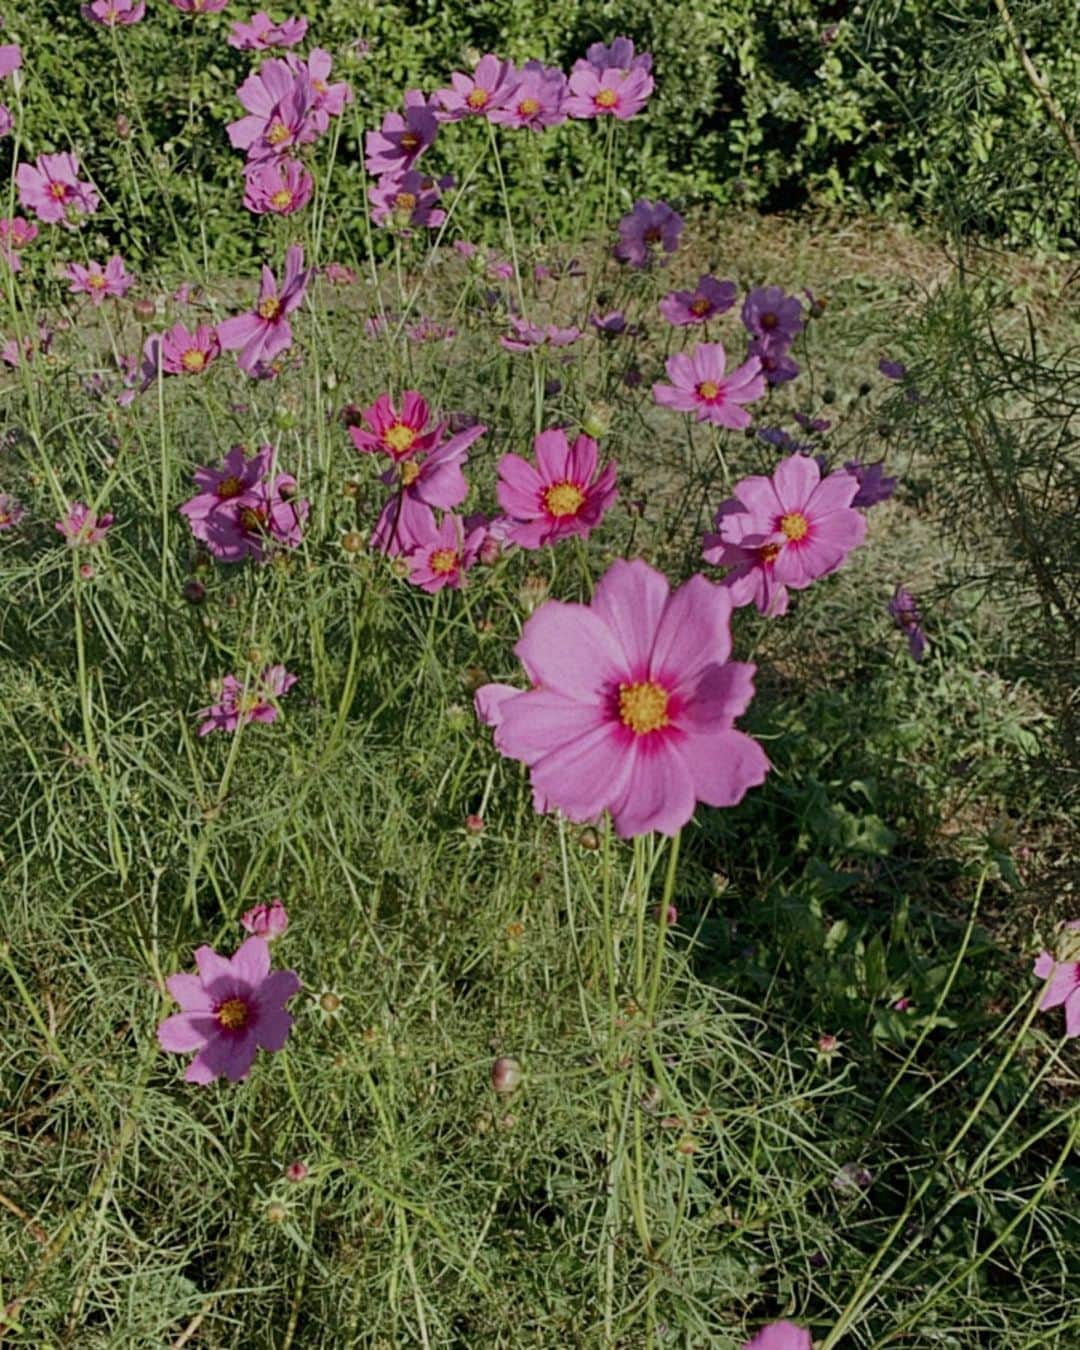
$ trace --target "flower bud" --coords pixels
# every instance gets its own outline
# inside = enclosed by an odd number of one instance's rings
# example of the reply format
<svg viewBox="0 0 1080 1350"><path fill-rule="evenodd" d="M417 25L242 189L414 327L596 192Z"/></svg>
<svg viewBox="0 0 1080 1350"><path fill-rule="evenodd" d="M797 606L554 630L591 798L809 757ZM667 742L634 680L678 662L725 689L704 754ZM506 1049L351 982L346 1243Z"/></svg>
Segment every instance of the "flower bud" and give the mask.
<svg viewBox="0 0 1080 1350"><path fill-rule="evenodd" d="M520 1085L522 1078L522 1069L519 1061L511 1057L499 1057L493 1064L491 1072L491 1084L494 1091L500 1095L509 1095L516 1091Z"/></svg>
<svg viewBox="0 0 1080 1350"><path fill-rule="evenodd" d="M287 911L279 897L273 897L270 903L257 905L245 912L241 918L241 925L248 933L271 940L281 936L287 930L289 922Z"/></svg>
<svg viewBox="0 0 1080 1350"><path fill-rule="evenodd" d="M344 534L341 539L341 546L346 552L355 554L363 550L364 544L364 539L362 535L355 531L351 531Z"/></svg>
<svg viewBox="0 0 1080 1350"><path fill-rule="evenodd" d="M308 1176L309 1170L306 1164L301 1161L295 1161L288 1164L284 1170L284 1174L287 1180L294 1184L302 1181Z"/></svg>
<svg viewBox="0 0 1080 1350"><path fill-rule="evenodd" d="M148 298L139 298L133 302L132 309L137 318L144 322L149 322L156 316L156 306L154 301Z"/></svg>
<svg viewBox="0 0 1080 1350"><path fill-rule="evenodd" d="M604 436L609 432L612 421L612 409L607 403L596 403L587 410L582 422L582 431L592 439L598 439Z"/></svg>

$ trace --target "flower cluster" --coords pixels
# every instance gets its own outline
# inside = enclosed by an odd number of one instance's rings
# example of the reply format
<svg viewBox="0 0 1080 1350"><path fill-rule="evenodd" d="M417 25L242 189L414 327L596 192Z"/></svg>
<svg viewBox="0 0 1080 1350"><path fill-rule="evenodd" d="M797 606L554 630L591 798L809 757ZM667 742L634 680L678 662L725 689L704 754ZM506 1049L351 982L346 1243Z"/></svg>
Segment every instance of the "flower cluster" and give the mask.
<svg viewBox="0 0 1080 1350"><path fill-rule="evenodd" d="M294 549L302 541L302 527L309 510L309 502L296 497L296 479L287 474L273 475L275 450L267 444L249 458L243 445L232 447L218 468L199 467L193 476L198 492L178 509L189 521L192 534L221 562L237 562L249 558L262 561L271 545Z"/></svg>

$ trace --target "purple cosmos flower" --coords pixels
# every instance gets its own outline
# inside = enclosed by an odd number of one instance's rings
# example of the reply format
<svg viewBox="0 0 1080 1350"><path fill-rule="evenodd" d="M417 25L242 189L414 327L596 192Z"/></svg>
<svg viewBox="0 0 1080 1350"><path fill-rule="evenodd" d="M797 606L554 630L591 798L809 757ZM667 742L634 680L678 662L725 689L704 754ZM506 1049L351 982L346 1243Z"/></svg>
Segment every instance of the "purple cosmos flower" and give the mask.
<svg viewBox="0 0 1080 1350"><path fill-rule="evenodd" d="M203 523L202 538L210 552L223 562L239 562L249 557L256 561L265 560L268 544L295 550L302 541L302 528L309 512L309 502L296 496L296 480L291 475L280 474L270 483L261 483L252 490L253 502L236 501L209 515Z"/></svg>
<svg viewBox="0 0 1080 1350"><path fill-rule="evenodd" d="M819 418L812 418L801 412L795 412L793 415L798 424L805 430L812 434L823 433L829 430L832 424L829 419Z"/></svg>
<svg viewBox="0 0 1080 1350"><path fill-rule="evenodd" d="M571 345L581 337L581 331L574 327L562 329L554 325L540 327L514 315L509 315L508 321L514 331L515 336L500 336L499 343L507 350L514 352L522 352L534 347L544 345L559 347Z"/></svg>
<svg viewBox="0 0 1080 1350"><path fill-rule="evenodd" d="M227 125L230 143L236 148L246 150L250 161L257 161L285 154L292 146L314 141L318 134L314 112L317 94L307 73L297 74L285 58L273 58L263 62L257 71L242 82L236 93L247 115Z"/></svg>
<svg viewBox="0 0 1080 1350"><path fill-rule="evenodd" d="M462 471L472 444L487 431L485 426L477 424L462 431L429 451L421 451L389 468L380 476L387 485L398 484L398 489L384 505L371 539L371 546L391 557L406 551L423 540L429 508L450 509L461 504L467 495L468 486Z"/></svg>
<svg viewBox="0 0 1080 1350"><path fill-rule="evenodd" d="M495 110L507 106L515 94L520 77L512 62L502 61L491 53L482 56L471 77L455 71L451 76L451 87L436 90L434 98L439 106L438 119L444 122L456 121L469 116L486 116Z"/></svg>
<svg viewBox="0 0 1080 1350"><path fill-rule="evenodd" d="M490 112L489 118L491 122L519 129L526 128L538 131L562 123L567 117L566 105L568 88L566 75L558 67L545 67L541 62L533 60L526 63L519 72L519 83L510 100Z"/></svg>
<svg viewBox="0 0 1080 1350"><path fill-rule="evenodd" d="M431 510L425 507L426 516L422 531L405 557L409 582L432 594L448 586L459 590L464 583L466 571L476 562L485 534L485 528L479 525L467 533L460 517L447 512L437 527Z"/></svg>
<svg viewBox="0 0 1080 1350"><path fill-rule="evenodd" d="M812 1350L812 1342L810 1332L786 1320L770 1324L763 1328L749 1341L744 1343L742 1350Z"/></svg>
<svg viewBox="0 0 1080 1350"><path fill-rule="evenodd" d="M219 702L202 709L195 715L206 720L199 725L198 734L203 737L215 731L235 732L239 726L255 722L273 724L281 713L277 700L290 690L299 677L288 672L282 664L263 668L259 675L251 680L246 690L243 682L230 673L222 679L222 690Z"/></svg>
<svg viewBox="0 0 1080 1350"><path fill-rule="evenodd" d="M446 425L440 422L428 431L430 408L425 399L415 390L406 390L402 395L399 413L388 394L381 394L372 405L362 410L361 417L371 431L356 424L348 427L350 437L357 450L367 453L385 453L395 462L432 450L441 440Z"/></svg>
<svg viewBox="0 0 1080 1350"><path fill-rule="evenodd" d="M618 223L619 242L612 251L617 260L638 268L647 266L654 251L662 250L670 254L677 248L684 223L682 217L661 199L654 203L646 199L638 199L631 211L622 217Z"/></svg>
<svg viewBox="0 0 1080 1350"><path fill-rule="evenodd" d="M271 971L269 946L262 936L250 936L230 959L222 956L208 946L200 946L195 953L198 974L173 974L165 984L182 1011L163 1020L156 1031L162 1049L179 1053L198 1052L184 1074L187 1082L206 1085L224 1074L232 1083L246 1078L259 1048L274 1052L283 1048L293 1021L284 1004L302 988L298 974L292 970Z"/></svg>
<svg viewBox="0 0 1080 1350"><path fill-rule="evenodd" d="M690 354L676 353L666 361L666 370L671 384L653 384L653 397L658 404L680 411L695 413L696 419L732 429L744 429L750 425L751 417L742 405L755 401L763 395L766 388L759 361L753 356L726 376L726 356L722 343L699 343Z"/></svg>
<svg viewBox="0 0 1080 1350"><path fill-rule="evenodd" d="M314 190L314 180L306 168L296 160L285 159L247 165L245 173L244 206L254 214L267 214L290 215L307 204Z"/></svg>
<svg viewBox="0 0 1080 1350"><path fill-rule="evenodd" d="M627 324L624 312L620 310L615 310L605 315L595 314L591 316L590 323L602 334L608 336L618 336L627 330Z"/></svg>
<svg viewBox="0 0 1080 1350"><path fill-rule="evenodd" d="M271 941L281 936L287 931L289 920L286 908L279 897L273 897L269 904L259 904L246 911L241 917L241 925L248 933Z"/></svg>
<svg viewBox="0 0 1080 1350"><path fill-rule="evenodd" d="M186 516L195 538L205 540L209 531L208 520L219 509L232 509L237 505L258 505L259 490L271 471L275 454L274 446L262 445L256 454L248 458L244 445L234 445L217 468L198 466L193 475L198 492L178 509Z"/></svg>
<svg viewBox="0 0 1080 1350"><path fill-rule="evenodd" d="M509 522L505 531L507 540L531 551L576 536L586 539L615 500L617 464L612 460L598 473L598 452L595 440L583 434L578 436L571 448L565 431L557 427L539 433L534 439L536 467L515 453L504 454L498 465L497 499Z"/></svg>
<svg viewBox="0 0 1080 1350"><path fill-rule="evenodd" d="M434 143L439 125L435 111L422 91L414 89L405 92L403 112L390 112L384 118L380 129L365 133L365 167L371 175L399 174L412 169L420 154Z"/></svg>
<svg viewBox="0 0 1080 1350"><path fill-rule="evenodd" d="M158 342L160 349L160 365L165 373L179 375L202 374L218 356L221 348L217 332L211 325L199 325L193 332L180 322L158 337L149 339L148 345ZM156 378L157 368L155 352L151 350L146 352L148 363L152 366L151 379Z"/></svg>
<svg viewBox="0 0 1080 1350"><path fill-rule="evenodd" d="M301 245L292 245L286 250L285 271L280 291L272 270L264 264L258 301L255 308L219 324L217 331L221 346L226 350L239 350L238 366L248 374L254 374L257 367L270 361L292 345L292 330L287 316L302 303L311 274L303 269L304 255Z"/></svg>
<svg viewBox="0 0 1080 1350"><path fill-rule="evenodd" d="M124 262L120 255L113 255L104 266L92 260L87 267L74 263L69 264L64 273L72 283L71 294L82 293L89 295L94 306L100 306L106 297L123 298L136 279L126 272Z"/></svg>
<svg viewBox="0 0 1080 1350"><path fill-rule="evenodd" d="M586 63L599 72L610 69L614 69L626 73L632 70L640 70L647 74L652 70L652 55L648 51L636 54L633 40L625 36L617 36L609 46L601 42L596 42L587 47L585 59L575 62L575 69Z"/></svg>
<svg viewBox="0 0 1080 1350"><path fill-rule="evenodd" d="M922 627L921 615L916 598L901 585L897 585L888 605L888 612L898 627L906 633L910 654L915 661L920 662L923 658L929 642Z"/></svg>
<svg viewBox="0 0 1080 1350"><path fill-rule="evenodd" d="M402 174L388 173L379 178L378 183L367 191L372 205L372 219L378 224L400 229L429 227L436 228L446 220L446 213L439 206L441 183L415 170L409 170Z"/></svg>
<svg viewBox="0 0 1080 1350"><path fill-rule="evenodd" d="M18 500L6 493L0 492L0 531L12 529L25 517L26 511L22 504Z"/></svg>
<svg viewBox="0 0 1080 1350"><path fill-rule="evenodd" d="M17 252L37 238L39 232L38 226L20 216L12 218L0 218L0 256L13 272L18 272L22 265Z"/></svg>
<svg viewBox="0 0 1080 1350"><path fill-rule="evenodd" d="M69 547L92 546L99 544L104 540L107 532L114 522L114 515L107 513L98 516L81 502L74 502L69 507L66 515L55 523L55 529L65 537Z"/></svg>
<svg viewBox="0 0 1080 1350"><path fill-rule="evenodd" d="M884 459L870 464L864 464L856 460L845 462L845 470L855 477L859 485L859 490L852 503L852 507L865 509L890 499L894 493L898 482L898 477L887 477L884 473Z"/></svg>
<svg viewBox="0 0 1080 1350"><path fill-rule="evenodd" d="M752 337L763 340L775 345L780 340L786 347L803 328L802 304L797 297L787 295L780 286L767 286L751 290L744 301L741 313L743 323Z"/></svg>
<svg viewBox="0 0 1080 1350"><path fill-rule="evenodd" d="M232 25L227 45L239 50L263 50L275 47L283 48L295 46L302 41L307 32L308 22L306 18L292 17L280 25L275 25L267 13L258 10L247 24L236 20Z"/></svg>
<svg viewBox="0 0 1080 1350"><path fill-rule="evenodd" d="M19 165L16 174L20 203L25 209L33 211L45 223L65 223L74 217L94 213L100 199L92 185L79 179L79 160L75 154L65 153L39 155L34 165L24 163Z"/></svg>
<svg viewBox="0 0 1080 1350"><path fill-rule="evenodd" d="M139 22L145 16L145 0L92 0L92 3L81 5L80 12L83 18L90 22L109 27L126 26Z"/></svg>
<svg viewBox="0 0 1080 1350"><path fill-rule="evenodd" d="M882 357L878 364L879 372L888 379L895 381L902 381L907 374L906 367L903 363Z"/></svg>
<svg viewBox="0 0 1080 1350"><path fill-rule="evenodd" d="M322 48L314 48L305 60L292 53L286 55L285 60L295 74L305 76L311 83L315 96L312 119L316 132L322 135L328 128L331 117L340 116L353 97L352 90L348 83L343 81L331 84L329 78L332 68L332 56Z"/></svg>
<svg viewBox="0 0 1080 1350"><path fill-rule="evenodd" d="M800 367L789 355L786 344L781 340L773 341L755 338L748 346L748 356L757 358L766 381L771 386L787 382L797 377Z"/></svg>
<svg viewBox="0 0 1080 1350"><path fill-rule="evenodd" d="M1065 1010L1066 1037L1071 1038L1080 1035L1080 963L1072 959L1058 959L1048 951L1043 950L1034 963L1033 973L1039 978L1050 981L1039 1004L1040 1011L1063 1005ZM1080 919L1064 924L1065 931L1074 931L1080 928Z"/></svg>
<svg viewBox="0 0 1080 1350"><path fill-rule="evenodd" d="M625 71L611 67L599 72L592 64L578 62L568 79L569 93L564 109L571 118L586 119L607 115L613 116L620 120L628 120L641 111L654 89L653 76L641 68Z"/></svg>
<svg viewBox="0 0 1080 1350"><path fill-rule="evenodd" d="M664 297L659 303L660 314L672 325L683 326L702 324L730 309L735 302L737 287L732 280L719 281L709 275L702 275L694 291L674 291Z"/></svg>

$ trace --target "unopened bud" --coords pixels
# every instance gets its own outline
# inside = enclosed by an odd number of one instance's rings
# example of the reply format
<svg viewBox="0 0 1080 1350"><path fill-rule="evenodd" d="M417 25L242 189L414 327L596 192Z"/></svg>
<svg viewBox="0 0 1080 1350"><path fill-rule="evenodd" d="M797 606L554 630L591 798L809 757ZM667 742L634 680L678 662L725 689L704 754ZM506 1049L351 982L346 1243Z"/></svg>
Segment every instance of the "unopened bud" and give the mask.
<svg viewBox="0 0 1080 1350"><path fill-rule="evenodd" d="M522 1069L519 1061L511 1057L500 1057L494 1061L491 1072L491 1082L493 1090L500 1095L509 1095L516 1091L522 1081Z"/></svg>

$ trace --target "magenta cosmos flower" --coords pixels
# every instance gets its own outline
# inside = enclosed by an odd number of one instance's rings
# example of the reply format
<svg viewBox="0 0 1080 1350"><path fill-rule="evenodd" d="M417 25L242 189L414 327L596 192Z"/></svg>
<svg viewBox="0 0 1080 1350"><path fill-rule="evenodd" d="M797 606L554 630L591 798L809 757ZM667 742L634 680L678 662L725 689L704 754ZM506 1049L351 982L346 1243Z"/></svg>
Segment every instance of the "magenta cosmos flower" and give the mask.
<svg viewBox="0 0 1080 1350"><path fill-rule="evenodd" d="M429 227L436 228L446 220L446 212L437 207L440 197L439 183L416 170L409 170L403 173L388 173L379 178L378 182L367 191L372 207L372 219L378 224L400 229Z"/></svg>
<svg viewBox="0 0 1080 1350"><path fill-rule="evenodd" d="M749 1341L744 1343L742 1350L813 1350L810 1332L788 1321L781 1321L764 1327Z"/></svg>
<svg viewBox="0 0 1080 1350"><path fill-rule="evenodd" d="M548 601L529 618L515 649L534 688L523 692L504 685L486 685L477 692L477 710L482 720L495 727L495 744L501 753L529 765L535 799L577 821L590 820L609 810L621 838L656 830L673 835L691 818L698 800L714 806L735 805L750 787L761 784L770 766L759 744L733 726L752 698L754 665L730 662L730 596L698 574L672 594L666 577L642 561L616 560L597 585L590 606Z"/></svg>
<svg viewBox="0 0 1080 1350"><path fill-rule="evenodd" d="M635 43L627 36L617 36L609 46L597 41L587 48L585 57L575 62L575 70L586 64L591 66L599 72L610 69L615 69L626 73L633 69L649 73L652 67L652 56L650 52L635 53Z"/></svg>
<svg viewBox="0 0 1080 1350"><path fill-rule="evenodd" d="M753 357L726 375L726 356L722 343L699 343L690 354L676 353L666 361L666 370L671 384L653 384L653 398L659 404L682 412L693 412L698 420L737 430L745 429L752 422L743 405L763 396L765 385L758 359Z"/></svg>
<svg viewBox="0 0 1080 1350"><path fill-rule="evenodd" d="M864 541L866 518L850 506L859 486L854 477L843 470L822 477L816 460L796 453L780 463L771 477L753 476L741 480L734 488L734 502L723 503L715 519L719 534L705 537L705 560L734 569L723 580L737 606L754 601L762 613L783 614L787 597L778 593L782 588L802 589L838 568L851 550Z"/></svg>
<svg viewBox="0 0 1080 1350"><path fill-rule="evenodd" d="M489 119L493 123L520 129L540 130L563 123L567 117L566 103L568 94L567 76L558 67L545 67L541 62L533 60L526 63L519 72L519 82L510 100L490 112Z"/></svg>
<svg viewBox="0 0 1080 1350"><path fill-rule="evenodd" d="M287 931L289 920L286 908L279 897L274 897L269 904L256 905L243 914L240 921L242 926L248 933L271 941L281 936Z"/></svg>
<svg viewBox="0 0 1080 1350"><path fill-rule="evenodd" d="M38 226L19 216L12 218L0 218L0 256L14 273L20 271L22 265L17 253L38 237Z"/></svg>
<svg viewBox="0 0 1080 1350"><path fill-rule="evenodd" d="M1059 960L1045 949L1036 959L1033 970L1038 979L1050 980L1038 1007L1044 1011L1063 1005L1065 1010L1066 1036L1071 1038L1080 1035L1080 962L1071 959ZM1080 919L1065 924L1066 931L1080 930Z"/></svg>
<svg viewBox="0 0 1080 1350"><path fill-rule="evenodd" d="M224 509L232 511L238 506L253 506L259 503L259 490L272 469L275 453L274 447L267 444L249 458L243 445L234 445L217 468L202 466L196 468L193 476L197 490L196 494L178 509L187 517L195 538L205 539L211 528L207 523L217 510Z"/></svg>
<svg viewBox="0 0 1080 1350"><path fill-rule="evenodd" d="M388 485L398 483L398 489L384 505L372 536L371 546L390 556L405 552L422 540L427 521L427 508L450 509L461 504L467 495L468 486L462 470L471 446L486 430L485 426L478 424L460 432L428 452L419 451L382 473L382 481Z"/></svg>
<svg viewBox="0 0 1080 1350"><path fill-rule="evenodd" d="M788 346L803 327L803 316L802 305L797 297L788 295L778 285L751 289L744 301L741 312L742 321L751 336L774 344L778 342Z"/></svg>
<svg viewBox="0 0 1080 1350"><path fill-rule="evenodd" d="M421 90L412 89L405 92L402 113L392 111L385 116L379 129L367 132L365 136L365 167L370 174L400 173L412 169L420 154L434 143L439 125L434 109L429 105L429 100Z"/></svg>
<svg viewBox="0 0 1080 1350"><path fill-rule="evenodd" d="M259 363L267 363L292 345L292 330L287 316L303 302L311 272L303 270L304 252L300 245L292 245L286 251L285 272L280 289L271 269L264 264L258 301L255 308L219 324L217 331L221 346L226 350L239 350L238 364L247 374L254 374Z"/></svg>
<svg viewBox="0 0 1080 1350"><path fill-rule="evenodd" d="M422 507L426 516L413 545L405 557L409 582L432 594L446 587L460 589L464 583L466 571L476 562L486 531L484 526L477 526L466 532L462 519L450 513L445 514L440 524L436 526L434 516L428 507Z"/></svg>
<svg viewBox="0 0 1080 1350"><path fill-rule="evenodd" d="M910 656L917 662L922 662L928 645L928 640L923 628L919 604L915 597L902 585L897 585L887 607L888 613L895 623L906 635Z"/></svg>
<svg viewBox="0 0 1080 1350"><path fill-rule="evenodd" d="M90 22L109 27L128 26L141 21L145 14L145 0L93 0L92 3L82 5L80 11L83 18Z"/></svg>
<svg viewBox="0 0 1080 1350"><path fill-rule="evenodd" d="M724 313L733 306L737 292L736 284L731 280L719 281L708 274L699 279L694 291L674 291L662 298L659 304L660 314L673 326L687 326L707 323L716 316Z"/></svg>
<svg viewBox="0 0 1080 1350"><path fill-rule="evenodd" d="M283 1048L294 1020L283 1005L302 988L298 974L292 970L271 971L269 946L262 936L249 936L231 958L223 957L208 946L200 946L195 953L197 975L180 973L170 976L165 984L182 1011L163 1020L157 1028L158 1042L165 1051L180 1053L198 1052L184 1074L187 1082L206 1085L224 1074L233 1083L247 1077L258 1049L276 1051Z"/></svg>
<svg viewBox="0 0 1080 1350"><path fill-rule="evenodd" d="M72 282L71 293L83 293L88 295L95 306L101 305L107 297L122 298L135 282L135 278L126 272L124 261L120 255L112 255L104 266L93 260L85 267L76 263L69 264L65 270L66 277Z"/></svg>
<svg viewBox="0 0 1080 1350"><path fill-rule="evenodd" d="M610 114L620 120L628 120L641 111L654 89L654 80L647 70L639 68L626 71L610 67L601 71L588 62L577 64L569 77L569 93L565 105L566 113L572 118L587 119Z"/></svg>
<svg viewBox="0 0 1080 1350"><path fill-rule="evenodd" d="M329 79L332 68L332 57L326 50L316 47L311 50L306 59L291 53L286 54L285 60L294 74L308 79L314 92L314 104L311 116L316 133L321 134L328 129L331 117L340 116L353 97L352 89L347 82L341 81L331 84Z"/></svg>
<svg viewBox="0 0 1080 1350"><path fill-rule="evenodd" d="M65 516L55 523L55 529L65 537L69 547L90 546L100 544L105 538L107 532L114 522L114 514L106 513L99 516L81 502L74 502L69 507Z"/></svg>
<svg viewBox="0 0 1080 1350"><path fill-rule="evenodd" d="M218 469L199 467L193 476L198 492L178 509L188 520L194 537L203 542L214 556L225 562L237 562L249 557L261 562L268 542L292 549L302 542L302 526L308 515L309 503L297 497L295 478L284 473L269 481L275 453L272 446L265 445L249 459L243 446L233 446Z"/></svg>
<svg viewBox="0 0 1080 1350"><path fill-rule="evenodd" d="M632 210L621 218L617 226L620 240L612 252L616 259L639 269L647 266L654 252L672 253L677 248L684 223L682 217L664 201L637 200Z"/></svg>
<svg viewBox="0 0 1080 1350"><path fill-rule="evenodd" d="M309 202L314 190L314 179L306 168L296 160L288 159L249 164L245 172L244 206L254 214L291 215Z"/></svg>
<svg viewBox="0 0 1080 1350"><path fill-rule="evenodd" d="M396 409L389 394L383 394L371 405L362 411L361 416L371 431L359 426L349 426L349 434L357 450L368 453L383 452L396 462L433 449L440 441L446 425L438 422L431 430L427 429L431 413L426 401L416 390L406 390L402 395L400 413Z"/></svg>
<svg viewBox="0 0 1080 1350"><path fill-rule="evenodd" d="M16 174L20 203L25 209L33 211L45 223L62 223L73 217L93 213L98 206L99 197L92 185L79 179L79 162L76 154L64 153L39 155L34 165L19 164Z"/></svg>
<svg viewBox="0 0 1080 1350"><path fill-rule="evenodd" d="M280 710L277 700L290 690L299 677L288 672L282 664L266 668L245 687L233 674L227 674L222 681L222 690L219 702L200 710L197 716L208 719L199 726L198 734L201 738L215 731L235 732L239 726L254 722L272 724L277 720Z"/></svg>
<svg viewBox="0 0 1080 1350"><path fill-rule="evenodd" d="M501 60L492 53L482 56L471 77L456 71L451 74L451 87L436 90L434 98L439 106L438 117L442 122L456 121L469 116L485 116L497 109L508 105L513 97L520 78L512 62Z"/></svg>
<svg viewBox="0 0 1080 1350"><path fill-rule="evenodd" d="M305 38L308 27L307 18L291 17L280 25L275 25L267 13L258 10L247 23L235 21L232 25L227 45L239 50L263 50L276 47L283 48L295 46Z"/></svg>
<svg viewBox="0 0 1080 1350"><path fill-rule="evenodd" d="M18 500L6 493L0 492L0 531L14 528L25 516L26 512L24 507Z"/></svg>
<svg viewBox="0 0 1080 1350"><path fill-rule="evenodd" d="M178 323L160 337L160 360L162 369L169 374L181 375L202 374L220 353L221 347L217 332L211 325L200 325L192 332L183 323Z"/></svg>
<svg viewBox="0 0 1080 1350"><path fill-rule="evenodd" d="M557 428L543 431L534 438L536 467L515 453L506 453L498 463L497 501L510 522L506 530L506 539L526 549L537 549L576 535L586 539L615 500L617 464L610 460L598 474L598 452L595 440L582 433L571 447L564 430Z"/></svg>
<svg viewBox="0 0 1080 1350"><path fill-rule="evenodd" d="M515 315L509 315L508 320L515 336L502 335L499 339L500 345L511 352L523 352L542 345L561 347L571 345L581 337L581 330L575 327L562 329L554 325L543 327L531 323Z"/></svg>
<svg viewBox="0 0 1080 1350"><path fill-rule="evenodd" d="M314 141L318 134L313 115L317 95L306 73L298 74L284 58L273 58L263 62L235 91L247 115L228 124L227 130L231 144L236 148L246 150L250 162L256 162L285 154L292 146Z"/></svg>

